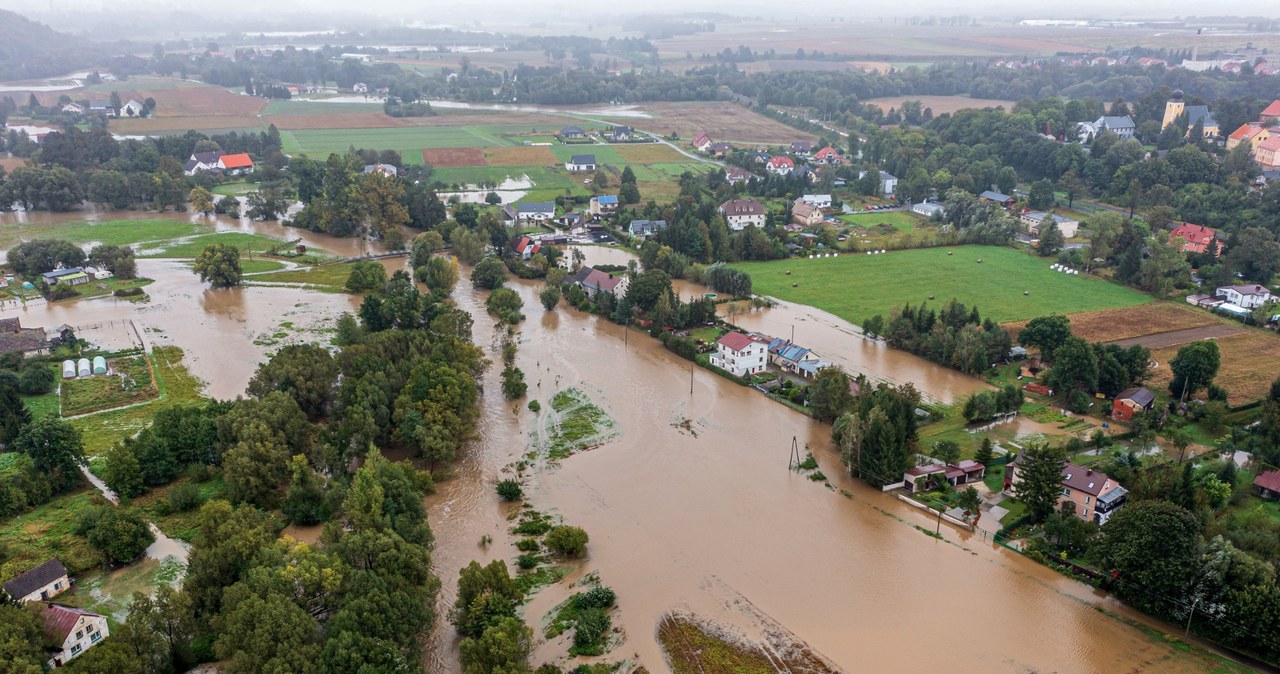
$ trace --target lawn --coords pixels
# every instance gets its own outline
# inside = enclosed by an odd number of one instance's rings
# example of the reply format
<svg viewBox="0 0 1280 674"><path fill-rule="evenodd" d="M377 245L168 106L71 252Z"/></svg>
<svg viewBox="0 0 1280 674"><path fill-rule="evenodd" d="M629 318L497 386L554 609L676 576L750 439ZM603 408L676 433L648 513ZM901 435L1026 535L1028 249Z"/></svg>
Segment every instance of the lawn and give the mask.
<svg viewBox="0 0 1280 674"><path fill-rule="evenodd" d="M247 279L248 282L308 284L335 290L344 290L354 263L349 264L343 263L309 267L256 275Z"/></svg>
<svg viewBox="0 0 1280 674"><path fill-rule="evenodd" d="M881 224L887 225L900 232L910 232L923 221L921 217L913 213L905 211L888 211L886 212L870 212L863 214L842 215L837 218L843 222L869 230Z"/></svg>
<svg viewBox="0 0 1280 674"><path fill-rule="evenodd" d="M128 245L146 241L166 240L198 234L209 229L205 226L183 221L158 219L126 219L95 222L54 223L17 223L9 225L0 230L0 247L9 247L19 242L40 238L56 238L79 244L91 244Z"/></svg>
<svg viewBox="0 0 1280 674"><path fill-rule="evenodd" d="M144 354L109 358L110 373L64 380L61 387L62 411L64 416L74 416L91 412L141 403L154 399L158 393L152 382L151 373ZM123 385L120 374L128 377Z"/></svg>
<svg viewBox="0 0 1280 674"><path fill-rule="evenodd" d="M283 269L285 265L279 261L267 259L243 259L240 261L242 274L251 274L277 271Z"/></svg>
<svg viewBox="0 0 1280 674"><path fill-rule="evenodd" d="M258 184L246 181L234 181L213 186L212 193L217 195L240 196L258 189Z"/></svg>
<svg viewBox="0 0 1280 674"><path fill-rule="evenodd" d="M837 258L780 260L733 265L751 274L755 293L817 307L859 325L876 313L888 317L892 311L907 304L918 304L931 300L935 307L953 298L980 309L981 314L1001 322L1023 320L1052 313L1069 313L1144 304L1152 300L1149 296L1102 280L1062 274L1049 269L1049 262L1008 248L984 246L957 246L897 251L879 255L846 254Z"/></svg>
<svg viewBox="0 0 1280 674"><path fill-rule="evenodd" d="M224 232L213 234L206 234L171 242L151 248L143 248L137 257L148 258L168 258L191 259L201 254L208 245L217 244L233 245L240 250L242 259L246 261L249 251L260 253L274 249L288 248L283 241L262 235L239 232Z"/></svg>
<svg viewBox="0 0 1280 674"><path fill-rule="evenodd" d="M74 574L100 565L103 561L102 555L89 546L84 538L74 533L80 515L92 506L106 502L90 487L76 493L59 497L48 503L0 523L0 549L6 550L6 557L0 567L0 577L9 578L32 568L52 557L57 557Z"/></svg>
<svg viewBox="0 0 1280 674"><path fill-rule="evenodd" d="M285 152L292 155L301 154L322 158L331 153L344 153L351 147L370 149L400 151L406 164L422 164L421 148L469 147L474 148L520 146L531 129L528 125L499 125L430 126L390 128L298 130L281 132Z"/></svg>

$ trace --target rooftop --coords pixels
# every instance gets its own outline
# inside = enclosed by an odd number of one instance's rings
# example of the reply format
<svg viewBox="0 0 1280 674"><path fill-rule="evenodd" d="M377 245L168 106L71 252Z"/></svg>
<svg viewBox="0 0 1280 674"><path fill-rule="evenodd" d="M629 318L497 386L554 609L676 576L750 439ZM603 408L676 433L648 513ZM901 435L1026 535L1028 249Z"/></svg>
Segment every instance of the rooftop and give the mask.
<svg viewBox="0 0 1280 674"><path fill-rule="evenodd" d="M68 572L64 565L57 559L50 559L42 564L14 578L3 585L4 591L15 600L24 597L62 577L67 576Z"/></svg>
<svg viewBox="0 0 1280 674"><path fill-rule="evenodd" d="M718 339L717 343L732 351L738 352L744 350L756 342L746 334L739 332L729 332Z"/></svg>
<svg viewBox="0 0 1280 674"><path fill-rule="evenodd" d="M1266 471L1259 474L1253 481L1253 485L1259 487L1272 491L1280 492L1280 471Z"/></svg>

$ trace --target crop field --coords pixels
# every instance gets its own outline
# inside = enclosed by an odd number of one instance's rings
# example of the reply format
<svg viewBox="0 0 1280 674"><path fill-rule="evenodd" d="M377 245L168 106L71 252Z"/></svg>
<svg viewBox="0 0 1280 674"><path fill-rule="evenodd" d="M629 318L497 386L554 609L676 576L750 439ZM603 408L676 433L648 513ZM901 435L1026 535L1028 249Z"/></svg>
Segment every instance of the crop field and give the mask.
<svg viewBox="0 0 1280 674"><path fill-rule="evenodd" d="M159 394L152 382L150 371L144 355L108 359L112 373L66 380L61 384L62 412L63 416L72 416L144 402L155 398ZM127 375L127 383L122 385L120 374Z"/></svg>
<svg viewBox="0 0 1280 674"><path fill-rule="evenodd" d="M473 166L484 165L486 160L484 151L479 148L426 148L421 151L423 162L428 165L442 167Z"/></svg>
<svg viewBox="0 0 1280 674"><path fill-rule="evenodd" d="M935 116L947 113L952 113L966 109L974 109L993 108L1001 105L1007 110L1012 109L1016 102L1011 100L989 99L977 99L964 96L899 96L868 99L863 102L877 105L886 113L891 109L901 109L903 102L910 100L921 101L922 108L929 108Z"/></svg>
<svg viewBox="0 0 1280 674"><path fill-rule="evenodd" d="M616 123L633 125L644 130L665 135L675 132L686 145L698 132L706 132L713 140L743 143L776 144L788 144L797 140L816 140L813 135L797 130L736 104L721 102L700 102L678 103L651 102L637 106L652 117L648 119L638 120L633 117L611 117L607 114L601 116Z"/></svg>
<svg viewBox="0 0 1280 674"><path fill-rule="evenodd" d="M540 146L536 147L501 147L485 148L482 164L490 166L531 166L535 165L544 166L558 163L557 157L548 147Z"/></svg>
<svg viewBox="0 0 1280 674"><path fill-rule="evenodd" d="M117 88L123 101L133 98L141 102L149 97L156 100L155 116L149 119L127 118L111 120L110 129L117 133L148 133L181 132L189 129L206 130L261 128L262 123L259 115L267 104L266 99L236 94L215 85L145 89Z"/></svg>
<svg viewBox="0 0 1280 674"><path fill-rule="evenodd" d="M629 163L655 164L660 163L677 163L689 161L687 157L667 145L660 143L636 143L634 144L617 144L610 146L615 153L625 161Z"/></svg>
<svg viewBox="0 0 1280 674"><path fill-rule="evenodd" d="M904 305L931 301L935 307L953 298L980 309L982 315L1000 321L1026 320L1041 315L1141 305L1151 301L1149 296L1102 280L1062 274L1051 270L1041 260L1009 248L981 246L960 246L898 251L880 255L845 254L837 258L781 260L733 265L752 275L755 293L813 306L859 324L876 313L886 316Z"/></svg>
<svg viewBox="0 0 1280 674"><path fill-rule="evenodd" d="M1228 322L1207 312L1182 303L1168 302L1153 302L1142 306L1077 313L1069 315L1072 333L1091 342L1108 342L1209 326L1228 324ZM1025 320L1003 325L1014 338L1025 325Z"/></svg>
<svg viewBox="0 0 1280 674"><path fill-rule="evenodd" d="M1248 329L1243 332L1228 336L1216 338L1221 354L1221 366L1214 382L1228 391L1228 401L1232 406L1260 399L1267 395L1271 384L1280 370L1280 337L1259 329ZM1166 388L1173 376L1168 362L1177 354L1179 346L1152 350L1152 359L1158 364L1147 383L1150 388Z"/></svg>

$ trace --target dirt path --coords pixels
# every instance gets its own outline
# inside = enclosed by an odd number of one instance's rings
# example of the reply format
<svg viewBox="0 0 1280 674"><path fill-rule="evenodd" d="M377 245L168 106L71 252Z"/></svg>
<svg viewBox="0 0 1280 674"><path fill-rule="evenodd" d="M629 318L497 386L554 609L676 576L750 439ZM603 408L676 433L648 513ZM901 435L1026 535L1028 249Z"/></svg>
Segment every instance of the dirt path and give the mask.
<svg viewBox="0 0 1280 674"><path fill-rule="evenodd" d="M1155 349L1177 346L1199 340L1229 336L1245 332L1245 328L1231 325L1215 325L1154 334L1115 341L1111 343L1126 348L1133 345L1140 345Z"/></svg>

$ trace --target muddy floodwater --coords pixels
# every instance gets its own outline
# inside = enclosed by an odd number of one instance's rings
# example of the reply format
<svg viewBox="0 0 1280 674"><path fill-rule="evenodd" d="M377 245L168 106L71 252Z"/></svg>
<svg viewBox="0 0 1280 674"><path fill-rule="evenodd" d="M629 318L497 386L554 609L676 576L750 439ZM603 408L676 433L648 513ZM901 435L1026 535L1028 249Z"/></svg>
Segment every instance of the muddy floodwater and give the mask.
<svg viewBox="0 0 1280 674"><path fill-rule="evenodd" d="M1038 672L1197 671L1171 658L1174 650L1094 608L1130 614L1103 594L971 534L942 526L943 541L926 535L912 525L935 529L933 519L846 477L830 445L828 427L701 369L689 365L637 331L624 343L622 327L564 307L547 314L537 302L538 283L511 281L526 303L517 362L525 371L531 397L546 404L555 391L574 385L617 420L618 438L600 447L532 471L525 491L532 504L590 532L589 557L574 575L594 571L619 594L619 608L614 620L628 638L608 659L634 659L656 672L666 668L654 635L658 618L672 609L691 611L759 638L762 629L787 630L847 671ZM458 569L472 560L514 559L505 508L492 491L504 468L525 453L534 418L521 401L502 401L496 370L486 374L482 440L470 447L452 479L428 503L437 540L435 563L444 582L441 611L453 601ZM430 671L458 671L456 635L446 623L434 633L426 658ZM814 451L832 489L786 469L792 437ZM488 345L493 336L482 298L463 280L455 299L475 314L477 343ZM525 620L534 626L570 590L557 586L545 589L526 606ZM538 646L534 664L565 657L564 641ZM486 548L479 543L486 533L495 541Z"/></svg>

